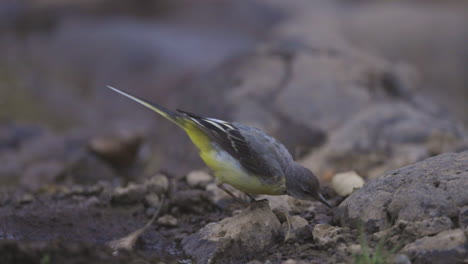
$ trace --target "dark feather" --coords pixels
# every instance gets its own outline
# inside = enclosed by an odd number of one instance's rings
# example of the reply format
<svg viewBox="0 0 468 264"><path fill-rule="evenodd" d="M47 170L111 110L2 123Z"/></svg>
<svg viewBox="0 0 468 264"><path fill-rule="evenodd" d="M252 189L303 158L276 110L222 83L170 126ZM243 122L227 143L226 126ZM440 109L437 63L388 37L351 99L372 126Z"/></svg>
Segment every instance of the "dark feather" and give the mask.
<svg viewBox="0 0 468 264"><path fill-rule="evenodd" d="M273 176L272 173L267 164L251 147L249 143L236 126L228 122L214 119L201 117L191 113L177 109L178 112L184 114L194 121L208 136L224 150L239 161L244 168L256 175L267 176Z"/></svg>

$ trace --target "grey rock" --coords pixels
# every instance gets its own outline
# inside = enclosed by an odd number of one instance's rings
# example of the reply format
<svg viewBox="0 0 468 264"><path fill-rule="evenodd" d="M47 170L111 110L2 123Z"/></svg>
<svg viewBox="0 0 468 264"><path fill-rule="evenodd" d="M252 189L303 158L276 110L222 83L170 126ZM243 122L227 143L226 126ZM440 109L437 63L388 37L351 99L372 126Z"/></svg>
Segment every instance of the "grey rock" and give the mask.
<svg viewBox="0 0 468 264"><path fill-rule="evenodd" d="M420 263L464 263L468 257L468 246L467 239L464 233L461 229L455 229L453 230L444 231L434 236L428 236L417 240L412 243L405 246L401 251L409 256L415 264Z"/></svg>
<svg viewBox="0 0 468 264"><path fill-rule="evenodd" d="M281 231L284 236L285 236L285 240L290 241L288 242L296 241L302 239L307 239L311 237L312 235L309 228L307 220L297 215L296 215L289 217L290 221L290 230L287 222L283 222L281 226ZM288 236L288 232L289 230L289 234Z"/></svg>
<svg viewBox="0 0 468 264"><path fill-rule="evenodd" d="M262 201L254 204L237 215L222 220L216 223L210 223L196 233L183 239L182 244L184 252L199 263L230 263L234 261L237 263L244 261L258 253L263 252L273 245L275 240L280 232L280 223L269 207L267 202Z"/></svg>
<svg viewBox="0 0 468 264"><path fill-rule="evenodd" d="M410 264L412 263L410 259L407 255L403 254L400 254L396 255L393 259L391 263L396 264Z"/></svg>
<svg viewBox="0 0 468 264"><path fill-rule="evenodd" d="M468 237L468 206L465 206L461 208L459 214L459 224L462 229L464 229Z"/></svg>
<svg viewBox="0 0 468 264"><path fill-rule="evenodd" d="M444 216L442 217L430 218L419 221L415 221L411 222L409 221L401 220L396 223L401 229L410 234L416 237L420 237L437 234L443 231L451 229L454 225L450 218Z"/></svg>
<svg viewBox="0 0 468 264"><path fill-rule="evenodd" d="M458 216L460 207L468 203L466 192L468 188L468 151L458 153L449 153L440 155L388 173L381 177L366 184L341 203L336 212L342 225L358 227L361 220L367 231L376 232L392 226L397 222L402 220L411 222L424 221L428 219L445 219L440 224L435 224L434 230L441 230L447 228L450 224L447 218L452 219ZM415 229L421 230L422 225Z"/></svg>
<svg viewBox="0 0 468 264"><path fill-rule="evenodd" d="M343 228L334 226L327 224L316 224L313 229L313 233L312 231L313 237L315 242L322 246L326 246L328 247L336 245L339 242L344 240L345 238L345 231Z"/></svg>

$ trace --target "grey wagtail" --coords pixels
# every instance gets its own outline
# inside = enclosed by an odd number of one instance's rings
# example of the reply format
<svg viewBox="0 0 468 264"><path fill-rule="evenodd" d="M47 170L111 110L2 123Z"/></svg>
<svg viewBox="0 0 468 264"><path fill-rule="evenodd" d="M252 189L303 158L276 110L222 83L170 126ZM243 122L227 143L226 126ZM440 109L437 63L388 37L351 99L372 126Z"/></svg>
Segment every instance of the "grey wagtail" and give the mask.
<svg viewBox="0 0 468 264"><path fill-rule="evenodd" d="M320 187L318 180L312 172L294 161L287 149L277 140L258 129L235 122L231 123L213 118L206 118L181 110L171 111L157 104L152 103L109 86L107 87L151 109L176 124L184 130L199 150L199 154L207 166L211 168L218 182L218 186L234 198L238 200L223 184L228 184L239 190L245 192L253 201L252 194L282 195L286 194L301 200L317 200L331 208L319 191Z"/></svg>

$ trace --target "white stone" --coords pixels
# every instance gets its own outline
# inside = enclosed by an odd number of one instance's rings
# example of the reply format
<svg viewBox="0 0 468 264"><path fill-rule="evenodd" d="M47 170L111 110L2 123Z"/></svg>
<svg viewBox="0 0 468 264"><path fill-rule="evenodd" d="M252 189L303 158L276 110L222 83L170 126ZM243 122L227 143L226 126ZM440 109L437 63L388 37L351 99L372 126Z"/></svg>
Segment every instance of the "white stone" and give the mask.
<svg viewBox="0 0 468 264"><path fill-rule="evenodd" d="M191 171L186 177L187 183L192 187L199 187L203 188L207 186L213 179L213 177L211 175L204 171L198 170L194 171Z"/></svg>
<svg viewBox="0 0 468 264"><path fill-rule="evenodd" d="M332 187L338 195L343 196L347 196L351 194L355 189L359 189L363 186L365 182L363 178L353 171L348 171L350 172L339 173L334 176L332 180Z"/></svg>

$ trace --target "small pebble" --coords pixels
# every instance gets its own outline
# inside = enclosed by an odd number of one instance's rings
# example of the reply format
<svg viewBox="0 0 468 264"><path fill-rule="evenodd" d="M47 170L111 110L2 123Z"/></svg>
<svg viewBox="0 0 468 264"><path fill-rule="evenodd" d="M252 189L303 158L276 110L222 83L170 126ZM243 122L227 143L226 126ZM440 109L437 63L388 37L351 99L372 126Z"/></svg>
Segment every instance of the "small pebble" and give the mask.
<svg viewBox="0 0 468 264"><path fill-rule="evenodd" d="M172 227L174 227L178 225L178 220L174 216L167 214L162 216L157 219L157 223L161 225Z"/></svg>
<svg viewBox="0 0 468 264"><path fill-rule="evenodd" d="M195 170L197 171L191 171L186 177L186 178L188 185L194 188L197 187L201 188L205 188L213 179L211 175L204 171L200 170Z"/></svg>

